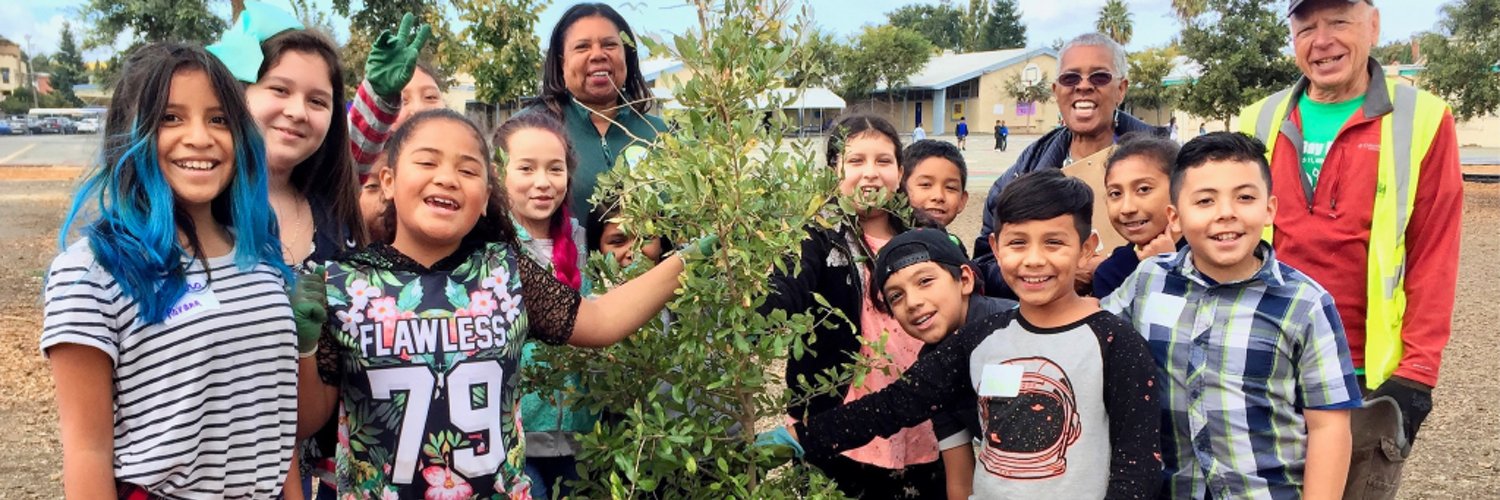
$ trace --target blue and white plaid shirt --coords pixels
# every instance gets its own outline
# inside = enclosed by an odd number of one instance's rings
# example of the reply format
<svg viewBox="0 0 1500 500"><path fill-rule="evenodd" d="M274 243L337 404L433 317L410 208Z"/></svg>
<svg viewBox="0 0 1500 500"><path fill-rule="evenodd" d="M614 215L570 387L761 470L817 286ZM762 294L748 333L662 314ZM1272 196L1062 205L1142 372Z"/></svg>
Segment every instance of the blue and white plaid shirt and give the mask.
<svg viewBox="0 0 1500 500"><path fill-rule="evenodd" d="M1264 263L1249 280L1219 284L1194 268L1189 247L1145 260L1101 306L1131 323L1148 341L1164 382L1162 449L1167 498L1301 499L1307 451L1307 430L1302 410L1358 409L1361 399L1343 328L1332 298L1321 286L1296 269L1277 261L1270 246L1262 242L1256 253Z"/></svg>

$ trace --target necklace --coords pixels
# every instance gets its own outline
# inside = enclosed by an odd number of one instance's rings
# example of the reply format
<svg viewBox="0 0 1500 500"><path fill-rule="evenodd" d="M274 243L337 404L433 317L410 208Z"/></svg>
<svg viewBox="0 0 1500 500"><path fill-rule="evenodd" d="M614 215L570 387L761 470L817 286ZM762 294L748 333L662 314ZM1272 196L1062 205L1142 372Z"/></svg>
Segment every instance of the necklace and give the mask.
<svg viewBox="0 0 1500 500"><path fill-rule="evenodd" d="M276 210L279 214L289 215L284 219L278 215L278 220L286 220L295 224L283 225L280 239L283 252L283 257L286 262L293 263L297 261L295 254L288 243L294 237L299 238L304 234L307 220L302 215L302 208L308 203L304 198L294 195L293 206L290 211ZM291 231L284 231L290 227Z"/></svg>

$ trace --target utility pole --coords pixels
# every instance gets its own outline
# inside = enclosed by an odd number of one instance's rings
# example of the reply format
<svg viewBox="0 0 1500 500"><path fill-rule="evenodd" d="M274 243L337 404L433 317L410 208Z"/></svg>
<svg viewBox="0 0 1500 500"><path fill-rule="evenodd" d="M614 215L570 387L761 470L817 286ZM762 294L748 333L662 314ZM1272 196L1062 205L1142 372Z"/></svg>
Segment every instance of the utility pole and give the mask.
<svg viewBox="0 0 1500 500"><path fill-rule="evenodd" d="M35 73L33 64L34 58L34 54L32 44L32 35L28 33L25 37L27 45L27 81L31 88L31 92L33 97L33 107L39 107L39 92L36 85Z"/></svg>

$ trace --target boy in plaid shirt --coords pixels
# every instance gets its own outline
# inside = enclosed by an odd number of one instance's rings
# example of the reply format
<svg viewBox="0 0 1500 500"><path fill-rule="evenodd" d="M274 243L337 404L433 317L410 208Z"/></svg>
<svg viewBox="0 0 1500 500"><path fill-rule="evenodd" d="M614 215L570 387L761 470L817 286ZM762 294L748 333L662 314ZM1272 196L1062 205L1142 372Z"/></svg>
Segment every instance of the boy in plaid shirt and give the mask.
<svg viewBox="0 0 1500 500"><path fill-rule="evenodd" d="M1274 216L1276 208L1263 144L1245 135L1225 132L1202 135L1183 146L1170 178L1172 203L1168 219L1179 226L1188 245L1175 253L1148 258L1101 306L1131 323L1148 341L1164 384L1162 446L1166 496L1173 498L1224 499L1341 498L1351 454L1350 410L1359 407L1361 398L1344 333L1331 294L1299 271L1277 260L1270 245L1259 238Z"/></svg>

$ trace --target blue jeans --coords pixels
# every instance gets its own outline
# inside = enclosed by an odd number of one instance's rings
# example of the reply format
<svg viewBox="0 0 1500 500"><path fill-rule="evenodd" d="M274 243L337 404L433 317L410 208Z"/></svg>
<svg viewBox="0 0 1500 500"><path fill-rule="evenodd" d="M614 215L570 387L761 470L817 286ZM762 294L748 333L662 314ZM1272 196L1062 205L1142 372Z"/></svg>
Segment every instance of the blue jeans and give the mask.
<svg viewBox="0 0 1500 500"><path fill-rule="evenodd" d="M565 483L578 480L575 456L561 456L559 457L527 457L524 470L531 482L531 497L539 499L567 498L571 493L571 489Z"/></svg>

